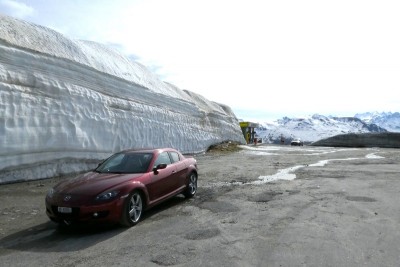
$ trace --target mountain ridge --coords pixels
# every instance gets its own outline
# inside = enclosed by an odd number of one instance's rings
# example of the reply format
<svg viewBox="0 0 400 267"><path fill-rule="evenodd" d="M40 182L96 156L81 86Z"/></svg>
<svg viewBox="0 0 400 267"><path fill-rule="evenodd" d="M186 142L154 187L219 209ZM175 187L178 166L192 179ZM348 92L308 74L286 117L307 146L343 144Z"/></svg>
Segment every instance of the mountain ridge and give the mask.
<svg viewBox="0 0 400 267"><path fill-rule="evenodd" d="M378 112L374 111L376 112L357 113L354 117L358 118L368 123L370 123L378 125L383 128L384 128L390 132L400 132L400 112Z"/></svg>
<svg viewBox="0 0 400 267"><path fill-rule="evenodd" d="M268 122L260 123L260 127L256 128L257 137L262 139L262 143L281 143L282 138L288 145L292 139L300 138L306 143L310 143L337 135L355 133L359 134L364 133L379 133L390 132L394 129L398 129L400 133L400 118L397 125L397 113L386 113L386 117L377 113L376 112L373 121L371 114L362 115L361 113L353 117L323 116L325 115L315 114L305 118L294 118L284 117L271 123ZM385 129L382 125L391 125L390 130ZM395 118L395 121L389 121L390 118ZM378 122L373 124L369 121ZM389 118L386 120L383 118Z"/></svg>

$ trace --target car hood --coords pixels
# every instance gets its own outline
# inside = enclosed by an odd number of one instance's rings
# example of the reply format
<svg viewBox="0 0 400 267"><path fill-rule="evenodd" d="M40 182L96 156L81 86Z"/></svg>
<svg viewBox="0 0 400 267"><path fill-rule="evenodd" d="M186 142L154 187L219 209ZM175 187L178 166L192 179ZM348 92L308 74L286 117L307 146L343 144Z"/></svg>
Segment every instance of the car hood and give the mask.
<svg viewBox="0 0 400 267"><path fill-rule="evenodd" d="M146 174L125 174L105 173L89 172L78 176L72 179L69 179L58 184L53 189L59 194L84 195L88 196L92 195L96 195L113 187L125 182L136 179Z"/></svg>

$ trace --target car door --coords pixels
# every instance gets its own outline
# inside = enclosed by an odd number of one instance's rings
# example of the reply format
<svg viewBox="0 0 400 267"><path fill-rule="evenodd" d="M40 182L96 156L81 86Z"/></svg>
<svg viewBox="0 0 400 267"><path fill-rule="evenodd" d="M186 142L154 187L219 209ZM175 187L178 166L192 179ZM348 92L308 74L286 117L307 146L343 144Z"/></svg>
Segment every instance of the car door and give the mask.
<svg viewBox="0 0 400 267"><path fill-rule="evenodd" d="M176 152L172 151L168 153L170 153L171 159L176 168L176 189L178 189L178 188L186 185L187 166L186 165L182 160L183 160L179 154Z"/></svg>
<svg viewBox="0 0 400 267"><path fill-rule="evenodd" d="M166 169L158 169L157 172L150 172L150 184L148 185L148 189L150 200L153 201L165 196L175 190L176 186L176 165L172 163L171 159L168 152L162 152L157 158L154 163L153 168L160 164L167 164Z"/></svg>

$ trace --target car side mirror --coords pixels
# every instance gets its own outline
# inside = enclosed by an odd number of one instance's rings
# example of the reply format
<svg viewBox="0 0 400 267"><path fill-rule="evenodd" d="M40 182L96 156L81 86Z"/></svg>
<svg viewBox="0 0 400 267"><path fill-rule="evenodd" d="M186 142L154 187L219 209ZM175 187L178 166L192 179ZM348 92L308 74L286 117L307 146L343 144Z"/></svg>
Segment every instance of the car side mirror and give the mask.
<svg viewBox="0 0 400 267"><path fill-rule="evenodd" d="M165 169L167 166L167 164L163 163L164 164L160 164L153 168L153 170L154 174L158 174L158 170L161 169Z"/></svg>

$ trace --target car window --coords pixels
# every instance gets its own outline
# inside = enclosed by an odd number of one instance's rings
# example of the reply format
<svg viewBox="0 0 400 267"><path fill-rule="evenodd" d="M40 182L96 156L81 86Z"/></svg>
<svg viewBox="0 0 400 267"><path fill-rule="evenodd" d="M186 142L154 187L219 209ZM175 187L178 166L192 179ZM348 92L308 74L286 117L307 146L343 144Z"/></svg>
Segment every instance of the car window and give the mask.
<svg viewBox="0 0 400 267"><path fill-rule="evenodd" d="M127 154L124 160L121 172L132 173L144 173L147 169L150 163L152 156L152 154L151 154L132 153L134 154Z"/></svg>
<svg viewBox="0 0 400 267"><path fill-rule="evenodd" d="M173 163L180 161L180 158L178 153L174 152L170 152L171 158Z"/></svg>
<svg viewBox="0 0 400 267"><path fill-rule="evenodd" d="M155 167L160 164L164 164L164 163L168 165L171 164L171 160L169 156L168 152L164 152L160 154L155 162L153 167Z"/></svg>
<svg viewBox="0 0 400 267"><path fill-rule="evenodd" d="M115 155L111 157L99 166L96 171L100 172L121 173L143 173L147 170L152 159L152 153L129 153L125 154L121 153Z"/></svg>
<svg viewBox="0 0 400 267"><path fill-rule="evenodd" d="M100 171L108 170L116 167L120 165L124 159L125 157L125 155L123 154L115 154L109 158L98 167L97 170Z"/></svg>

